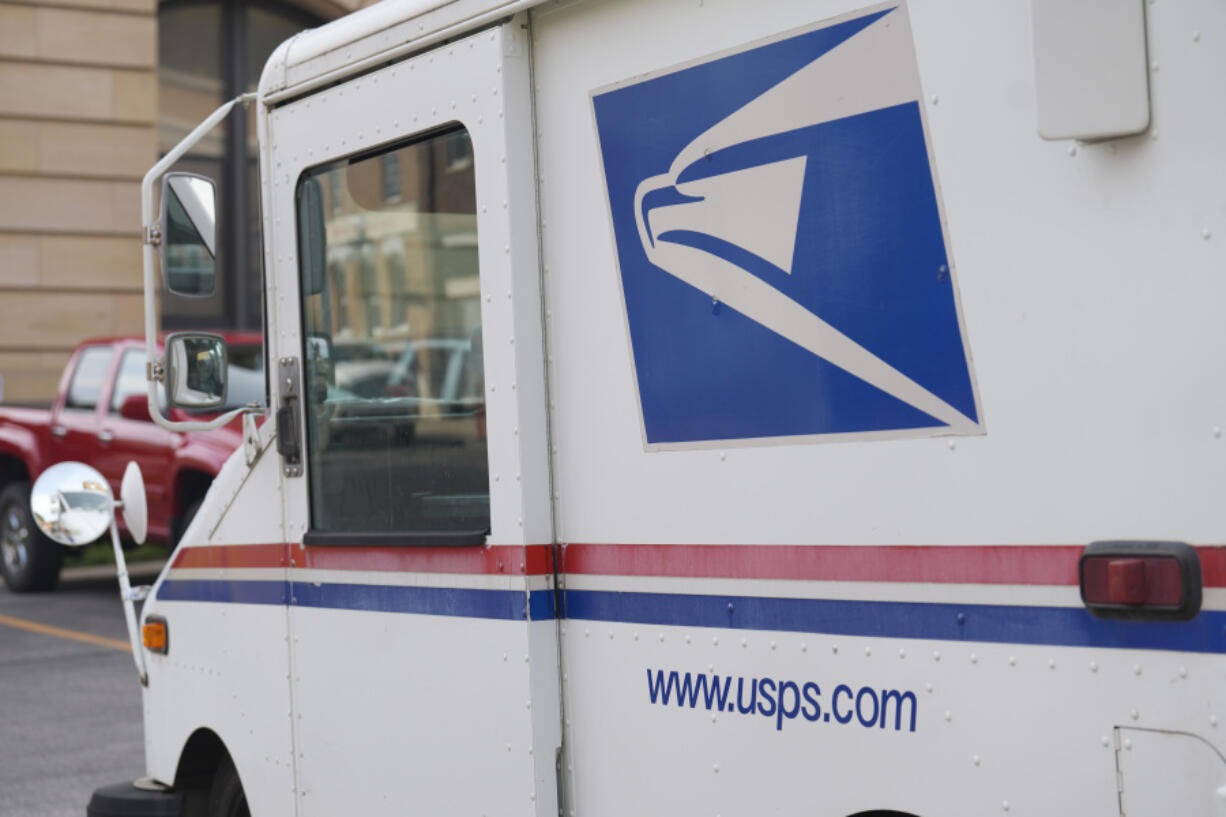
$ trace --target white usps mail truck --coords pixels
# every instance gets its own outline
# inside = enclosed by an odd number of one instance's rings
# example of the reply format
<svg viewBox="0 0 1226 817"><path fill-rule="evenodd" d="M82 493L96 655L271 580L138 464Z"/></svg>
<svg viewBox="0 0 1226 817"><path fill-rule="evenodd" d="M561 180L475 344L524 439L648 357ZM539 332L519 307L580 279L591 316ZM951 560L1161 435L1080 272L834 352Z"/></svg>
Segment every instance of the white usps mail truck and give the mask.
<svg viewBox="0 0 1226 817"><path fill-rule="evenodd" d="M147 779L98 790L90 813L214 815L715 815L950 816L1226 815L1226 318L1225 5L1207 0L899 0L867 6L852 0L386 1L283 43L264 69L258 92L224 107L145 178L148 327L155 334L153 260L170 290L219 297L217 200L209 179L168 174L155 218L151 186L201 133L242 105L258 127L268 407L245 413L246 444L227 464L143 606ZM182 333L148 375L168 383L172 405L208 411L225 393L224 343L201 333ZM260 272L226 270L231 288Z"/></svg>

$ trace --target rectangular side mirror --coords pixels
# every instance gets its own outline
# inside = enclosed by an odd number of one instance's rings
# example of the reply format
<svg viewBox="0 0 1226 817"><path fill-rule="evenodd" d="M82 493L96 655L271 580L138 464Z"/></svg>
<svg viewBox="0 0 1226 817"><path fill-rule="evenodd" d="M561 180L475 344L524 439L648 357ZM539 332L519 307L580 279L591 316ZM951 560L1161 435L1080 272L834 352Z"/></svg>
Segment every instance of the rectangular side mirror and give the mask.
<svg viewBox="0 0 1226 817"><path fill-rule="evenodd" d="M216 291L216 193L213 181L205 177L186 173L169 173L162 180L162 238L160 256L166 287L171 293L191 297L208 297Z"/></svg>
<svg viewBox="0 0 1226 817"><path fill-rule="evenodd" d="M216 334L184 332L169 335L166 340L166 356L165 371L168 401L171 406L191 411L203 411L220 408L226 402L228 360L225 340Z"/></svg>

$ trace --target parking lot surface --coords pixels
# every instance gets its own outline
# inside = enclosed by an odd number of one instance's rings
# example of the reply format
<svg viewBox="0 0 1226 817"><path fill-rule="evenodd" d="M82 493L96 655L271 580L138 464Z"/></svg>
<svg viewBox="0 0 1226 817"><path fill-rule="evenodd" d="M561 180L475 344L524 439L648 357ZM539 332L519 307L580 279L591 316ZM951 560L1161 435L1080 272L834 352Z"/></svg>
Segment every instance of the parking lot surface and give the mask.
<svg viewBox="0 0 1226 817"><path fill-rule="evenodd" d="M66 570L59 589L53 593L16 595L0 586L0 815L11 817L78 817L84 814L91 792L101 785L137 778L145 773L140 688L132 657L126 649L127 635L113 569ZM149 582L147 574L135 581Z"/></svg>

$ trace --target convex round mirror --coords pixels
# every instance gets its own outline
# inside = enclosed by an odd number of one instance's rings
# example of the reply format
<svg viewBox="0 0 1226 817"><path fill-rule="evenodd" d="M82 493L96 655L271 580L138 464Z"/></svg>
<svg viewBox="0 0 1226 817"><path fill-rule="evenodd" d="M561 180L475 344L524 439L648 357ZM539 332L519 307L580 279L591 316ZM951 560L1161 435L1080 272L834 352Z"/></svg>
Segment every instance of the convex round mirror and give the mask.
<svg viewBox="0 0 1226 817"><path fill-rule="evenodd" d="M31 494L31 508L32 514L41 531L51 539L63 545L82 546L90 544L99 538L110 526L113 510L113 495L105 478L92 467L76 462L64 462L52 466L43 472L34 484Z"/></svg>

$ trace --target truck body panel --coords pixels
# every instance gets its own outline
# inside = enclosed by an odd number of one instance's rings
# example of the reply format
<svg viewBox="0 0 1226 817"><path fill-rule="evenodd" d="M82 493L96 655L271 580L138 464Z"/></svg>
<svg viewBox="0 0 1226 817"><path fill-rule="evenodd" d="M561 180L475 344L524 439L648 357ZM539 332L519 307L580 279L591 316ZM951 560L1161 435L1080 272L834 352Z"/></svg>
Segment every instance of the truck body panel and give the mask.
<svg viewBox="0 0 1226 817"><path fill-rule="evenodd" d="M20 463L22 470L26 470L32 466L41 471L42 453L48 447L44 440L40 440L40 429L43 437L49 437L50 423L50 409L28 407L24 408L10 406L3 409L5 420L0 429L0 439L4 454L16 463Z"/></svg>
<svg viewBox="0 0 1226 817"><path fill-rule="evenodd" d="M551 610L552 560L535 554L553 539L550 506L532 144L528 41L524 31L505 25L462 38L440 52L382 69L343 88L272 110L266 122L271 142L282 147L284 177L273 183L265 205L271 212L293 208L302 173L329 161L376 149L400 129L426 134L459 124L471 140L476 223L488 435L490 517L486 548L501 558L443 550L432 555L360 546L342 536L298 552L304 558L291 567L289 624L295 646L293 698L295 702L299 813L324 815L350 809L378 811L390 802L379 788L357 792L332 770L360 758L370 773L398 777L403 785L394 801L424 811L447 810L473 767L490 772L472 807L494 811L509 800L530 809L554 796L554 752L533 750L558 745L556 658L543 666L526 659L533 653L556 657L556 633L551 614L541 626L524 622L543 606ZM321 668L339 663L359 666L382 645L394 646L386 663L369 673L361 696L346 696ZM284 492L291 542L301 542L310 516L307 479L285 479ZM290 337L301 336L302 299L286 297L276 319ZM272 237L277 247L296 245L297 224L286 218ZM281 255L277 284L285 286L299 277L293 255ZM406 770L399 760L429 734L432 750ZM421 101L410 113L381 105L389 94ZM373 730L387 750L375 760L361 749ZM381 109L383 114L356 135L346 122ZM402 728L385 730L388 706L401 711ZM429 431L422 420L411 448L430 445ZM458 719L451 707L458 700L470 715ZM293 344L283 354L302 354Z"/></svg>
<svg viewBox="0 0 1226 817"><path fill-rule="evenodd" d="M1212 496L1224 481L1214 417L1226 399L1202 374L1222 341L1221 325L1206 312L1222 301L1220 282L1206 277L1210 257L1199 225L1218 194L1208 186L1186 195L1158 181L1171 158L1160 138L1073 147L1035 137L1028 8L910 4L919 98L975 375L982 395L983 435L795 446L734 438L695 450L656 452L643 445L633 347L587 339L626 337L625 265L612 245L591 97L612 86L839 21L849 6L838 4L697 8L685 3L571 5L534 16L559 540L566 542L563 662L573 773L570 804L579 813L710 811L847 814L885 808L913 813L1116 813L1116 728L1144 722L1148 728L1212 737L1207 712L1223 705L1217 682L1221 591L1208 585L1199 625L1155 625L1168 628L1150 640L1144 628L1094 620L1084 611L1077 590L1077 561L1084 543L1103 538L1175 539L1213 546L1221 540L1222 518ZM1154 104L1164 138L1174 128L1198 156L1216 129L1194 97L1167 89L1167 101ZM1192 21L1165 20L1151 29L1151 49L1160 54L1189 49L1174 40ZM1142 408L1139 393L1197 396L1163 403L1162 419ZM718 321L719 313L702 291L677 300ZM1185 322L1187 286L1202 286L1201 314ZM1192 78L1155 74L1155 100L1168 88ZM722 374L718 356L694 358L713 377ZM1169 694L1174 678L1199 705ZM860 78L846 74L845 89L855 97ZM1217 547L1202 551L1203 564L1217 564ZM796 758L822 758L812 774ZM777 699L752 698L766 682ZM769 382L757 400L782 392Z"/></svg>
<svg viewBox="0 0 1226 817"><path fill-rule="evenodd" d="M1214 814L1225 766L1220 728L1226 623L1222 439L1226 386L1210 373L1224 336L1220 245L1223 108L1205 103L1226 57L1209 44L1226 31L1226 15L1212 3L1146 6L1151 127L1142 134L1087 144L1038 138L1029 4L790 2L386 3L282 45L265 68L259 109L271 408L294 420L262 427L258 457L232 456L145 607L173 631L169 655L150 655L145 703L150 773L174 786L183 748L199 729L217 733L236 765L253 812L310 815L420 811L596 815L625 813ZM1083 602L1079 563L1091 541L1185 542L1196 549L1202 606L1186 621L1137 607L1124 619L1094 616ZM475 396L431 396L426 369L361 396L338 386L339 348L446 345L483 361ZM276 433L298 438L301 463L277 454Z"/></svg>
<svg viewBox="0 0 1226 817"><path fill-rule="evenodd" d="M169 655L147 655L148 669L161 680L144 690L145 740L150 774L162 781L178 780L184 749L203 732L211 733L228 748L245 784L252 813L284 813L294 793L293 732L289 680L292 671L286 614L288 549L285 544L284 519L275 500L279 464L275 455L271 423L260 427L260 457L249 467L243 456L231 457L215 478L207 500L184 533L182 543L204 541L212 536L241 541L267 557L265 568L252 568L250 560L226 550L178 547L151 592L151 598L173 601L163 606L174 640ZM200 587L216 588L216 578L252 578L252 589L243 594L199 596ZM217 714L206 719L198 717L203 709ZM192 646L180 651L179 644Z"/></svg>

